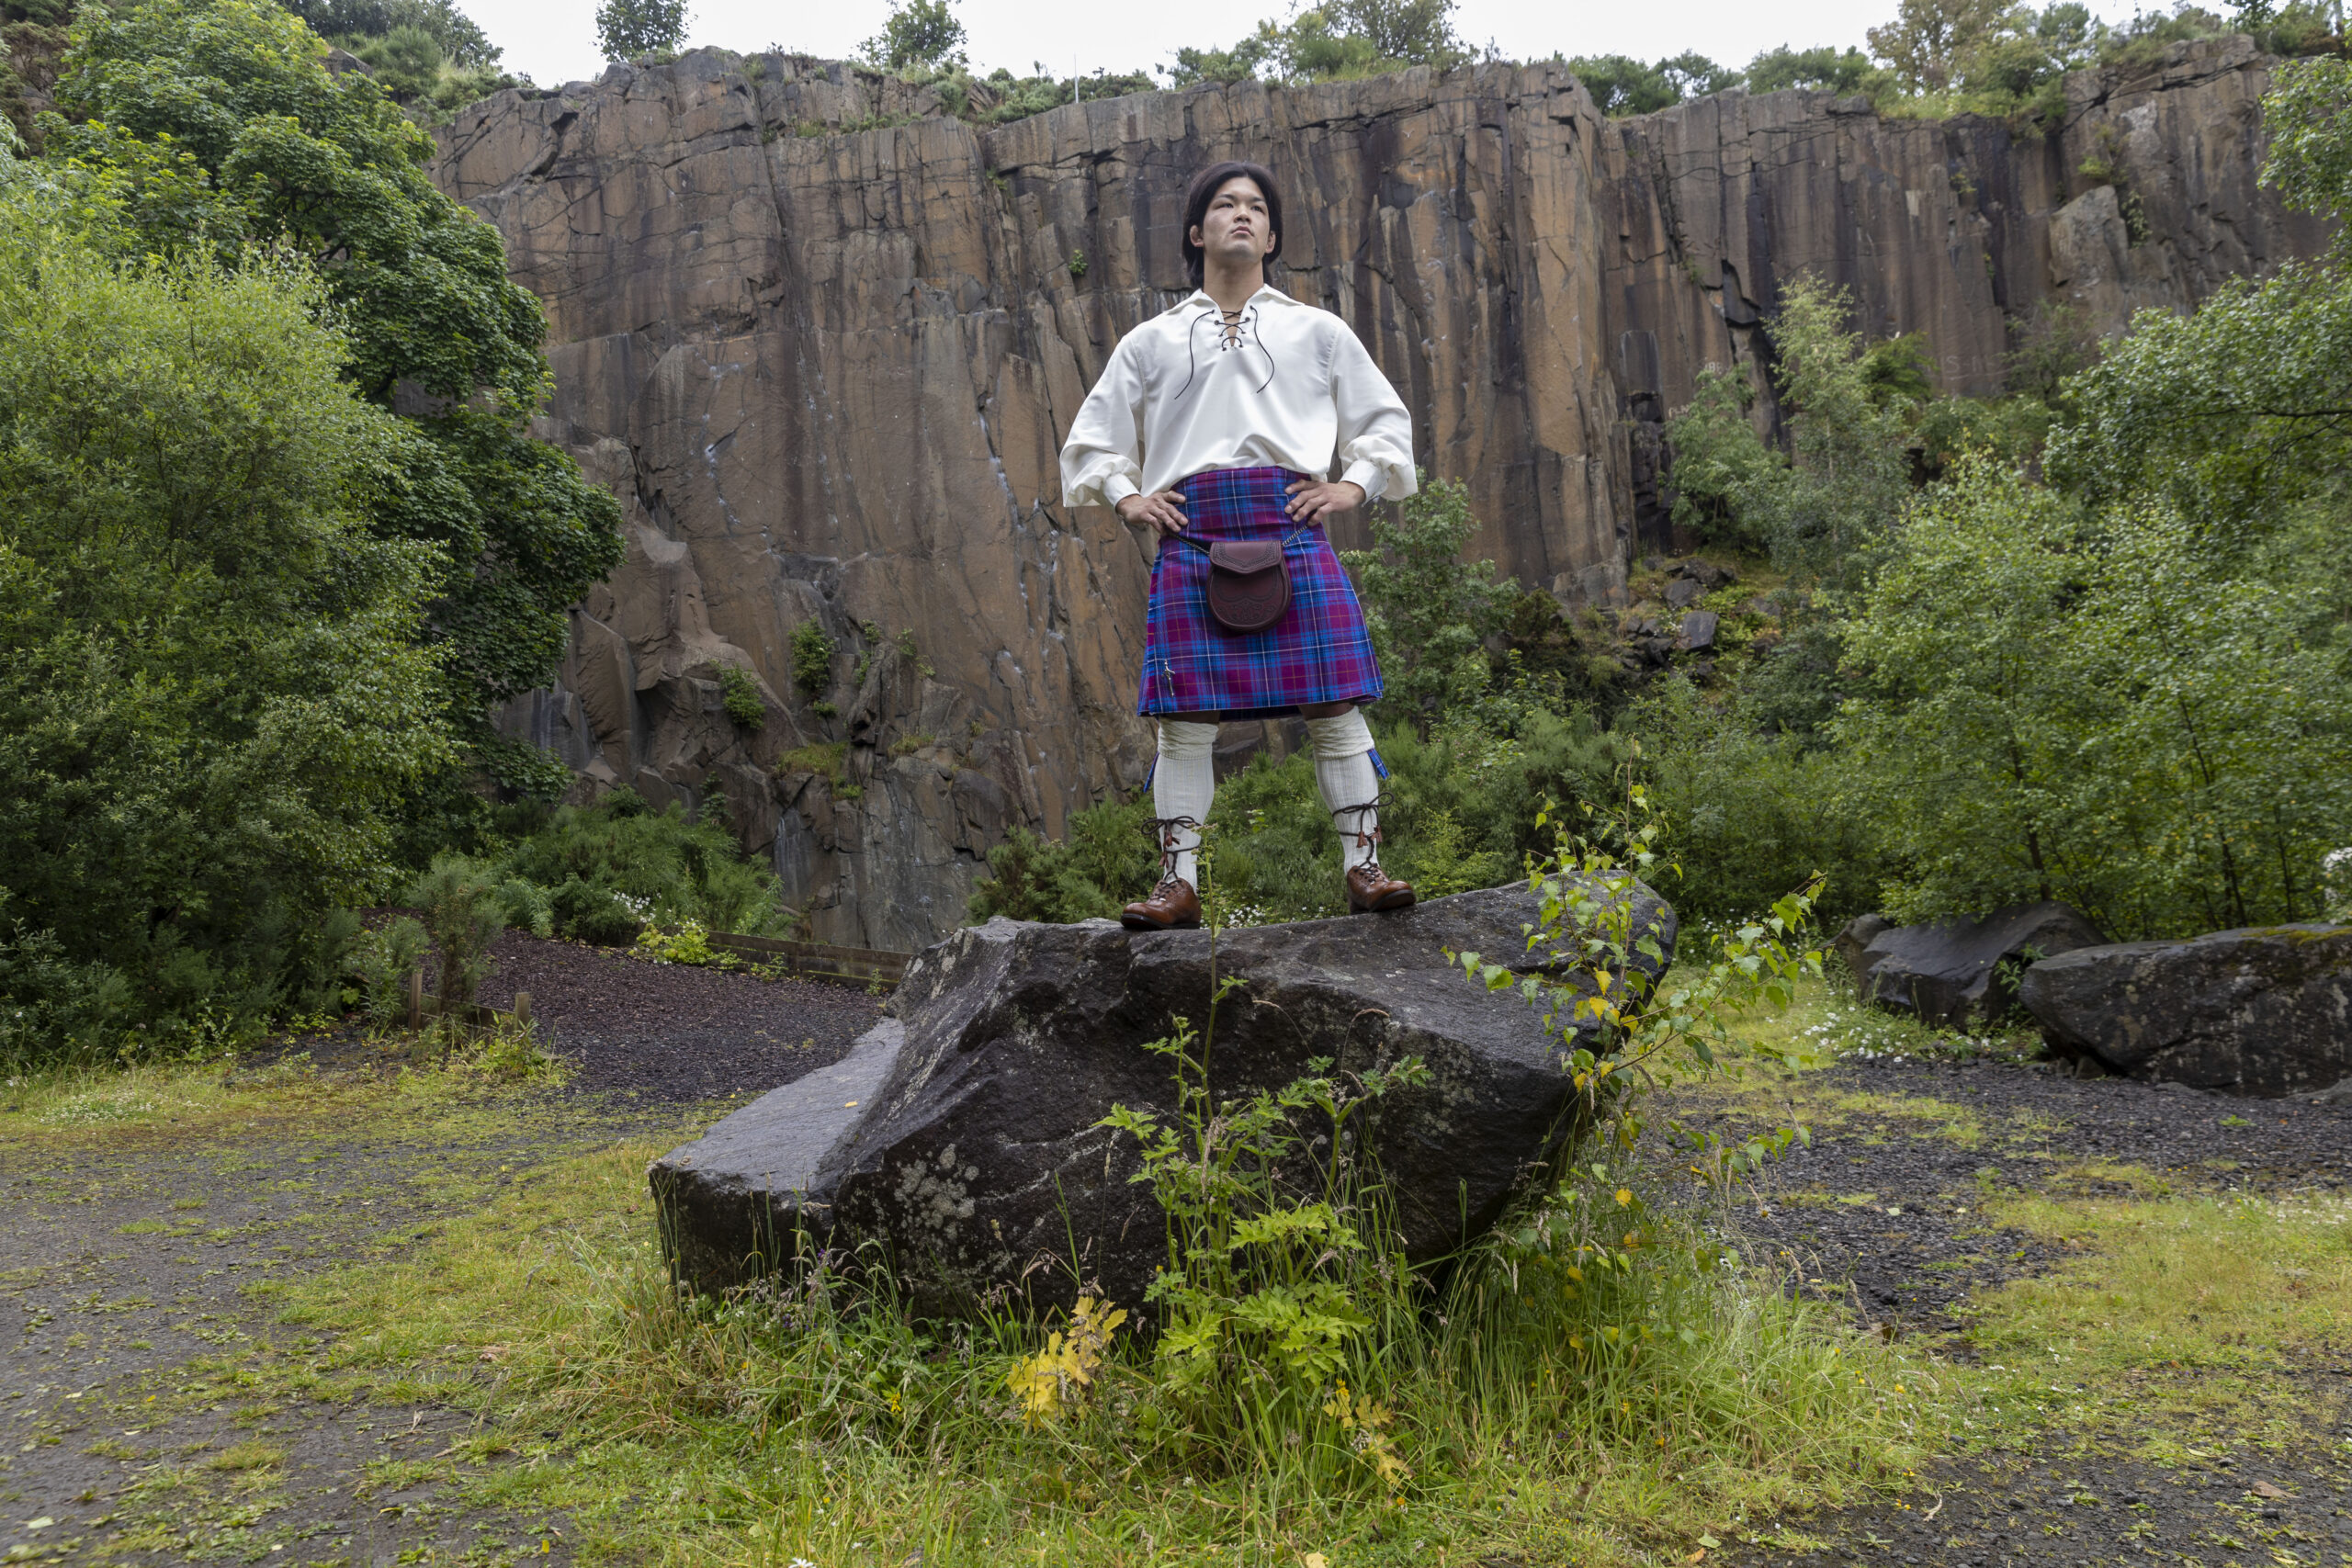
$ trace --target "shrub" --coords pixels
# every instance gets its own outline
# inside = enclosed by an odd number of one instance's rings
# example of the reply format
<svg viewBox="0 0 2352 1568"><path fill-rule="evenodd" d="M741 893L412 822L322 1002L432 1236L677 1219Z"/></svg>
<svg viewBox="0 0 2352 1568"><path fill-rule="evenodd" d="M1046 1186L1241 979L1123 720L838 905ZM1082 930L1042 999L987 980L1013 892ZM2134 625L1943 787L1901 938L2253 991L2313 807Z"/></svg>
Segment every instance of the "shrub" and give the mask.
<svg viewBox="0 0 2352 1568"><path fill-rule="evenodd" d="M1657 683L1636 705L1628 721L1640 738L1640 770L1665 826L1660 850L1675 867L1658 888L1686 918L1724 919L1763 907L1821 875L1826 879L1815 897L1820 916L1835 924L1874 907L1888 869L1871 825L1841 790L1847 762L1837 753L1760 724L1752 701L1709 702L1678 676Z"/></svg>
<svg viewBox="0 0 2352 1568"><path fill-rule="evenodd" d="M697 920L709 930L777 935L791 920L777 902L773 874L743 859L733 838L716 823L689 821L679 804L657 814L632 789L615 789L592 807L559 807L495 859L497 871L545 890L555 931L563 936L607 943L631 942L647 921Z"/></svg>
<svg viewBox="0 0 2352 1568"><path fill-rule="evenodd" d="M499 888L486 869L459 855L446 853L435 856L431 869L409 890L408 900L424 910L423 924L439 961L438 996L446 1012L457 1013L472 1003L481 985L493 968L489 948L507 924Z"/></svg>
<svg viewBox="0 0 2352 1568"><path fill-rule="evenodd" d="M734 666L724 666L718 672L723 708L731 723L754 732L764 727L765 705L756 681L745 671Z"/></svg>
<svg viewBox="0 0 2352 1568"><path fill-rule="evenodd" d="M1497 579L1492 561L1464 561L1464 550L1477 531L1465 484L1431 478L1423 472L1419 491L1402 503L1400 519L1393 523L1374 513L1370 523L1374 549L1342 551L1341 560L1355 576L1390 704L1384 713L1394 716L1399 708L1424 724L1450 705L1484 692L1490 673L1484 640L1499 630L1519 596L1515 581Z"/></svg>
<svg viewBox="0 0 2352 1568"><path fill-rule="evenodd" d="M673 932L649 927L640 932L636 944L637 953L654 962L732 970L740 965L740 960L732 952L710 946L708 931L697 921L684 920Z"/></svg>
<svg viewBox="0 0 2352 1568"><path fill-rule="evenodd" d="M802 621L795 627L790 638L792 673L795 685L809 695L822 695L831 685L831 660L836 650L835 645L814 619Z"/></svg>
<svg viewBox="0 0 2352 1568"><path fill-rule="evenodd" d="M424 927L412 917L400 916L378 929L362 931L350 947L346 961L351 974L360 982L358 991L346 994L346 999L359 1002L371 1024L379 1029L389 1029L405 1019L407 980L422 962L432 945Z"/></svg>
<svg viewBox="0 0 2352 1568"><path fill-rule="evenodd" d="M624 946L633 943L645 926L644 913L628 897L607 887L593 884L573 874L549 894L549 906L556 934L597 945Z"/></svg>
<svg viewBox="0 0 2352 1568"><path fill-rule="evenodd" d="M121 972L103 964L73 962L53 932L29 929L17 920L0 938L0 1066L13 1071L55 1055L96 1054L133 1013L135 1004L130 984Z"/></svg>

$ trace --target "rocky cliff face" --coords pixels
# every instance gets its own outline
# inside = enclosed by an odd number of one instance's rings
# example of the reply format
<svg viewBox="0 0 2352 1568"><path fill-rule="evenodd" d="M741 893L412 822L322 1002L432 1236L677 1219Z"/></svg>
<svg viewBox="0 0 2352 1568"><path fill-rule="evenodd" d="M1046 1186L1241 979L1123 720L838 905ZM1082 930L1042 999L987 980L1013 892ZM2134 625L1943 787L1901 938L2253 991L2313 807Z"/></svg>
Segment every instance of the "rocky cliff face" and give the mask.
<svg viewBox="0 0 2352 1568"><path fill-rule="evenodd" d="M1178 234L1184 179L1201 163L1235 154L1266 161L1289 186L1282 287L1349 319L1415 411L1421 462L1470 485L1488 555L1569 602L1609 602L1657 516L1657 429L1707 362L1763 366L1759 321L1784 281L1810 269L1854 288L1871 331L1924 333L1949 390L1997 389L2017 317L2047 298L2075 300L2107 332L2141 306L2178 308L2325 240L2256 188L2265 63L2239 41L2186 47L2145 80L2079 79L2064 134L2034 142L1990 122L1888 120L1827 94L1726 95L1634 121L1604 121L1564 68L1486 66L1293 90L1253 84L1082 103L989 130L944 116L933 93L806 58L697 52L670 65L475 106L445 132L435 177L503 231L515 276L548 303L557 388L542 424L628 508L628 562L580 608L561 684L514 704L505 725L565 754L588 780L727 808L749 847L770 856L818 939L909 950L956 926L986 851L1017 822L1057 833L1068 812L1144 778L1151 742L1131 713L1150 549L1106 512L1060 504L1058 437L1120 333L1184 293ZM718 673L730 665L756 678L768 707L757 731L725 717ZM791 637L813 622L837 649L824 680L795 685Z"/></svg>

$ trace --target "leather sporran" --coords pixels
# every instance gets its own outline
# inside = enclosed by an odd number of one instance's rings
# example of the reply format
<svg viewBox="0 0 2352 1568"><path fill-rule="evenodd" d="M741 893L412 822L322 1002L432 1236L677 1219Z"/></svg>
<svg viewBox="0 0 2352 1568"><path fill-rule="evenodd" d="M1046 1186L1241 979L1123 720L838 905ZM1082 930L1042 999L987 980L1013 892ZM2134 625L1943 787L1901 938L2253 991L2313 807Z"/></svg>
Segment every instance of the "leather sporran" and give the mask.
<svg viewBox="0 0 2352 1568"><path fill-rule="evenodd" d="M1278 624L1289 609L1291 592L1283 540L1223 541L1205 545L1181 533L1177 537L1207 552L1211 561L1205 599L1212 616L1227 631L1241 634L1259 632Z"/></svg>

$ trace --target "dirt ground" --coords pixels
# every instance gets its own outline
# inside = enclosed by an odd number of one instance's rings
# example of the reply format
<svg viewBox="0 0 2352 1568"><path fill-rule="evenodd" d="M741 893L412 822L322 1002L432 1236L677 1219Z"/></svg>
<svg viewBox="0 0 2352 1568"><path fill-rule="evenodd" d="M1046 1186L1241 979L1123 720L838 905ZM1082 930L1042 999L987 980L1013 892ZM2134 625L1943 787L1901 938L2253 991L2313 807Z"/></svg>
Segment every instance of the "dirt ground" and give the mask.
<svg viewBox="0 0 2352 1568"><path fill-rule="evenodd" d="M465 1500L416 1474L470 1440L469 1416L379 1386L362 1398L329 1379L291 1396L322 1337L278 1318L272 1285L295 1275L401 1254L541 1161L628 1139L683 1140L748 1096L830 1061L876 1014L867 994L665 969L524 939L513 944L500 995L526 987L572 1073L569 1085L454 1096L394 1116L273 1115L274 1085L293 1103L383 1071L381 1051L347 1032L256 1054L225 1072L251 1112L191 1120L195 1133L121 1092L49 1102L40 1125L0 1091L0 1562L377 1563L571 1562L577 1535L562 1517ZM2066 1267L2073 1244L1985 1218L1994 1196L2142 1191L2150 1174L2177 1192L2339 1198L2352 1183L2352 1108L2231 1100L2117 1080L2082 1082L2011 1060L1867 1062L1807 1076L1796 1111L1815 1134L1767 1176L1736 1221L1743 1246L1775 1253L1811 1292L1854 1320L1963 1364L1983 1359L1971 1335L1984 1293ZM2044 1424L1920 1476L1911 1494L1838 1515L1743 1522L1740 1535L1701 1555L1711 1562L2009 1565L2352 1563L2352 1345L2295 1365L2291 1419L2183 1434L2160 1451L2115 1424ZM1689 1122L1731 1131L1775 1113L1770 1094L1681 1100Z"/></svg>

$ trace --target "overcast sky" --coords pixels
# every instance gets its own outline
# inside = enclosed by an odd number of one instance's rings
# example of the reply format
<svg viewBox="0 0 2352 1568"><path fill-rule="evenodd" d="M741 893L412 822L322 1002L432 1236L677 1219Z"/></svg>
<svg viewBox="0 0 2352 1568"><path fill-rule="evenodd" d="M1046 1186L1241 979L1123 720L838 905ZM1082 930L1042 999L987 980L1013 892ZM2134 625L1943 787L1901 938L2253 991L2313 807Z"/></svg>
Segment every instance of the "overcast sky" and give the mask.
<svg viewBox="0 0 2352 1568"><path fill-rule="evenodd" d="M1456 33L1473 45L1493 42L1510 58L1624 52L1647 60L1693 50L1736 65L1776 45L1862 44L1864 30L1894 14L1896 0L1810 0L1796 6L1758 5L1752 0L1681 0L1660 10L1649 4L1563 4L1550 0L1461 0L1455 14ZM1053 74L1139 69L1169 62L1180 46L1223 46L1251 30L1261 17L1288 15L1288 0L1183 0L1174 5L1114 0L958 0L956 9L968 29L970 60L983 72L1002 65L1024 73L1040 60ZM877 30L888 9L885 0L838 0L826 6L785 7L746 0L691 0L689 42L748 52L776 45L829 57L845 56ZM596 0L460 0L460 6L504 50L503 65L548 87L595 75L605 67L594 38ZM2129 16L2132 6L2094 0L2093 9L2112 21Z"/></svg>

